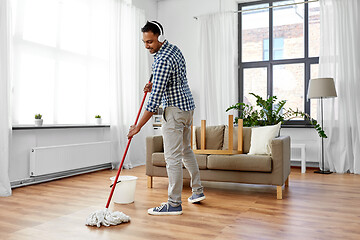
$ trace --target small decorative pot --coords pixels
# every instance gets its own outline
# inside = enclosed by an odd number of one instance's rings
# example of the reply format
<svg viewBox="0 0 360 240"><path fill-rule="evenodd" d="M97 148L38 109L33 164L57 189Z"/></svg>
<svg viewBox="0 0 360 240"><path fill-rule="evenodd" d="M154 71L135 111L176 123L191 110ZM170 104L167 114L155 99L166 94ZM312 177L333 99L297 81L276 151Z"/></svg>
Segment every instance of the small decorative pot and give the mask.
<svg viewBox="0 0 360 240"><path fill-rule="evenodd" d="M95 120L96 124L100 125L102 123L102 119L100 118L95 118Z"/></svg>
<svg viewBox="0 0 360 240"><path fill-rule="evenodd" d="M43 119L35 119L35 126L42 126L43 124Z"/></svg>

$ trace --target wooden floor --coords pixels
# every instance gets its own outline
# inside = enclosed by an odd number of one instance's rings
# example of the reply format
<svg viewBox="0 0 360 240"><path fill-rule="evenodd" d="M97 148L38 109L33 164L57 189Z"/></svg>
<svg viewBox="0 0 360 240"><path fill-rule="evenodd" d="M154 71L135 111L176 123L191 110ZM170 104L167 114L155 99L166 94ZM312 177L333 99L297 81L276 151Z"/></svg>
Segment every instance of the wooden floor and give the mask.
<svg viewBox="0 0 360 240"><path fill-rule="evenodd" d="M145 167L141 166L130 170L124 170L121 174L138 176L135 200L133 204L111 204L110 210L123 212L131 217L131 222L111 227L98 228L85 226L85 219L92 211L104 209L110 189L110 177L116 175L116 171L106 170L36 185L14 189L12 197L0 198L0 239L10 239L19 240L28 239L47 240L82 239L86 240L95 239L247 239L360 239L360 175L343 174L319 175L309 171L302 175L299 168L293 168L290 177L289 187L283 191L284 200L276 200L276 187L268 186L227 183L204 182L206 199L202 204L190 204L186 200L191 193L188 180L184 182L183 199L183 216L148 216L147 208L154 207L167 200L167 178L154 178L154 189L148 189L145 174Z"/></svg>

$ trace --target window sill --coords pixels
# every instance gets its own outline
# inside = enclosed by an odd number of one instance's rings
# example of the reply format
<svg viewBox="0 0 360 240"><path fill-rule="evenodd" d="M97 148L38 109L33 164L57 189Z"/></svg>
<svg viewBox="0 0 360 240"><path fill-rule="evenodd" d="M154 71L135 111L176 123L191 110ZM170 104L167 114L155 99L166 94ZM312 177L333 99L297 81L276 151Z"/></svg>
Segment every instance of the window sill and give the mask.
<svg viewBox="0 0 360 240"><path fill-rule="evenodd" d="M60 129L79 128L106 128L111 126L108 124L46 124L41 126L37 126L29 124L27 125L14 125L12 126L12 130L24 130L51 129Z"/></svg>
<svg viewBox="0 0 360 240"><path fill-rule="evenodd" d="M281 128L314 128L313 125L303 124L293 125L287 124L283 124L282 123Z"/></svg>

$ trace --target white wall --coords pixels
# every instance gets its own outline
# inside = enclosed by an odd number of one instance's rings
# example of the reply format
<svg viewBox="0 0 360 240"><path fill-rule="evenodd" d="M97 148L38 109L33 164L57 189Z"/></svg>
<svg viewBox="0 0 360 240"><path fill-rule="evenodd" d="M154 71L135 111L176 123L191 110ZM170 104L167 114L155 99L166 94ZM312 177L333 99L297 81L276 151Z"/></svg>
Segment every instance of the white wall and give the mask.
<svg viewBox="0 0 360 240"><path fill-rule="evenodd" d="M11 182L28 179L30 178L30 150L35 147L40 147L64 145L97 142L106 141L110 141L110 127L104 127L102 128L67 128L45 129L37 129L15 130L12 131L12 139L11 154L9 168L9 177Z"/></svg>
<svg viewBox="0 0 360 240"><path fill-rule="evenodd" d="M178 46L182 51L186 60L187 66L187 73L190 86L195 99L196 106L200 106L199 102L200 92L202 91L199 80L199 62L198 58L199 54L198 50L199 42L199 27L197 21L192 17L221 11L236 11L238 8L237 2L249 2L253 0L169 0L158 2L158 20L163 25L166 38L172 43ZM313 128L302 128L296 129L282 128L281 133L283 135L289 135L294 143L306 143L307 161L318 162L319 142L320 139ZM199 112L195 110L194 125L200 125Z"/></svg>
<svg viewBox="0 0 360 240"><path fill-rule="evenodd" d="M149 20L154 20L157 18L158 6L158 5L156 0L132 0L132 4L138 8L143 9L145 12L145 18ZM140 32L140 29L139 30Z"/></svg>
<svg viewBox="0 0 360 240"><path fill-rule="evenodd" d="M309 162L308 166L313 167L317 166L317 164L319 161L320 157L319 153L320 149L321 138L318 136L317 131L313 128L282 128L281 131L281 135L287 135L291 137L291 143L298 144L305 144L306 157L306 161ZM295 165L299 165L301 163L299 163Z"/></svg>

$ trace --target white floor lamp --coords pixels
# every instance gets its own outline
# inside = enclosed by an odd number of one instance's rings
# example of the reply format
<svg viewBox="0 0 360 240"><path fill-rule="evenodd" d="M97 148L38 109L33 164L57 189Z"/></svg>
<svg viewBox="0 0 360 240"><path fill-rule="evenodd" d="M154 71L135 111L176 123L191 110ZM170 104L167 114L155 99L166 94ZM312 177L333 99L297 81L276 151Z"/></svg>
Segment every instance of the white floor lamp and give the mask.
<svg viewBox="0 0 360 240"><path fill-rule="evenodd" d="M320 99L321 109L321 127L324 128L323 120L324 116L323 111L323 98L330 98L337 97L337 95L333 78L317 78L315 79L310 79L308 90L307 98L310 99ZM324 163L324 138L321 138L321 167L319 171L315 171L315 173L325 174L329 174L333 172L327 170L325 170Z"/></svg>

